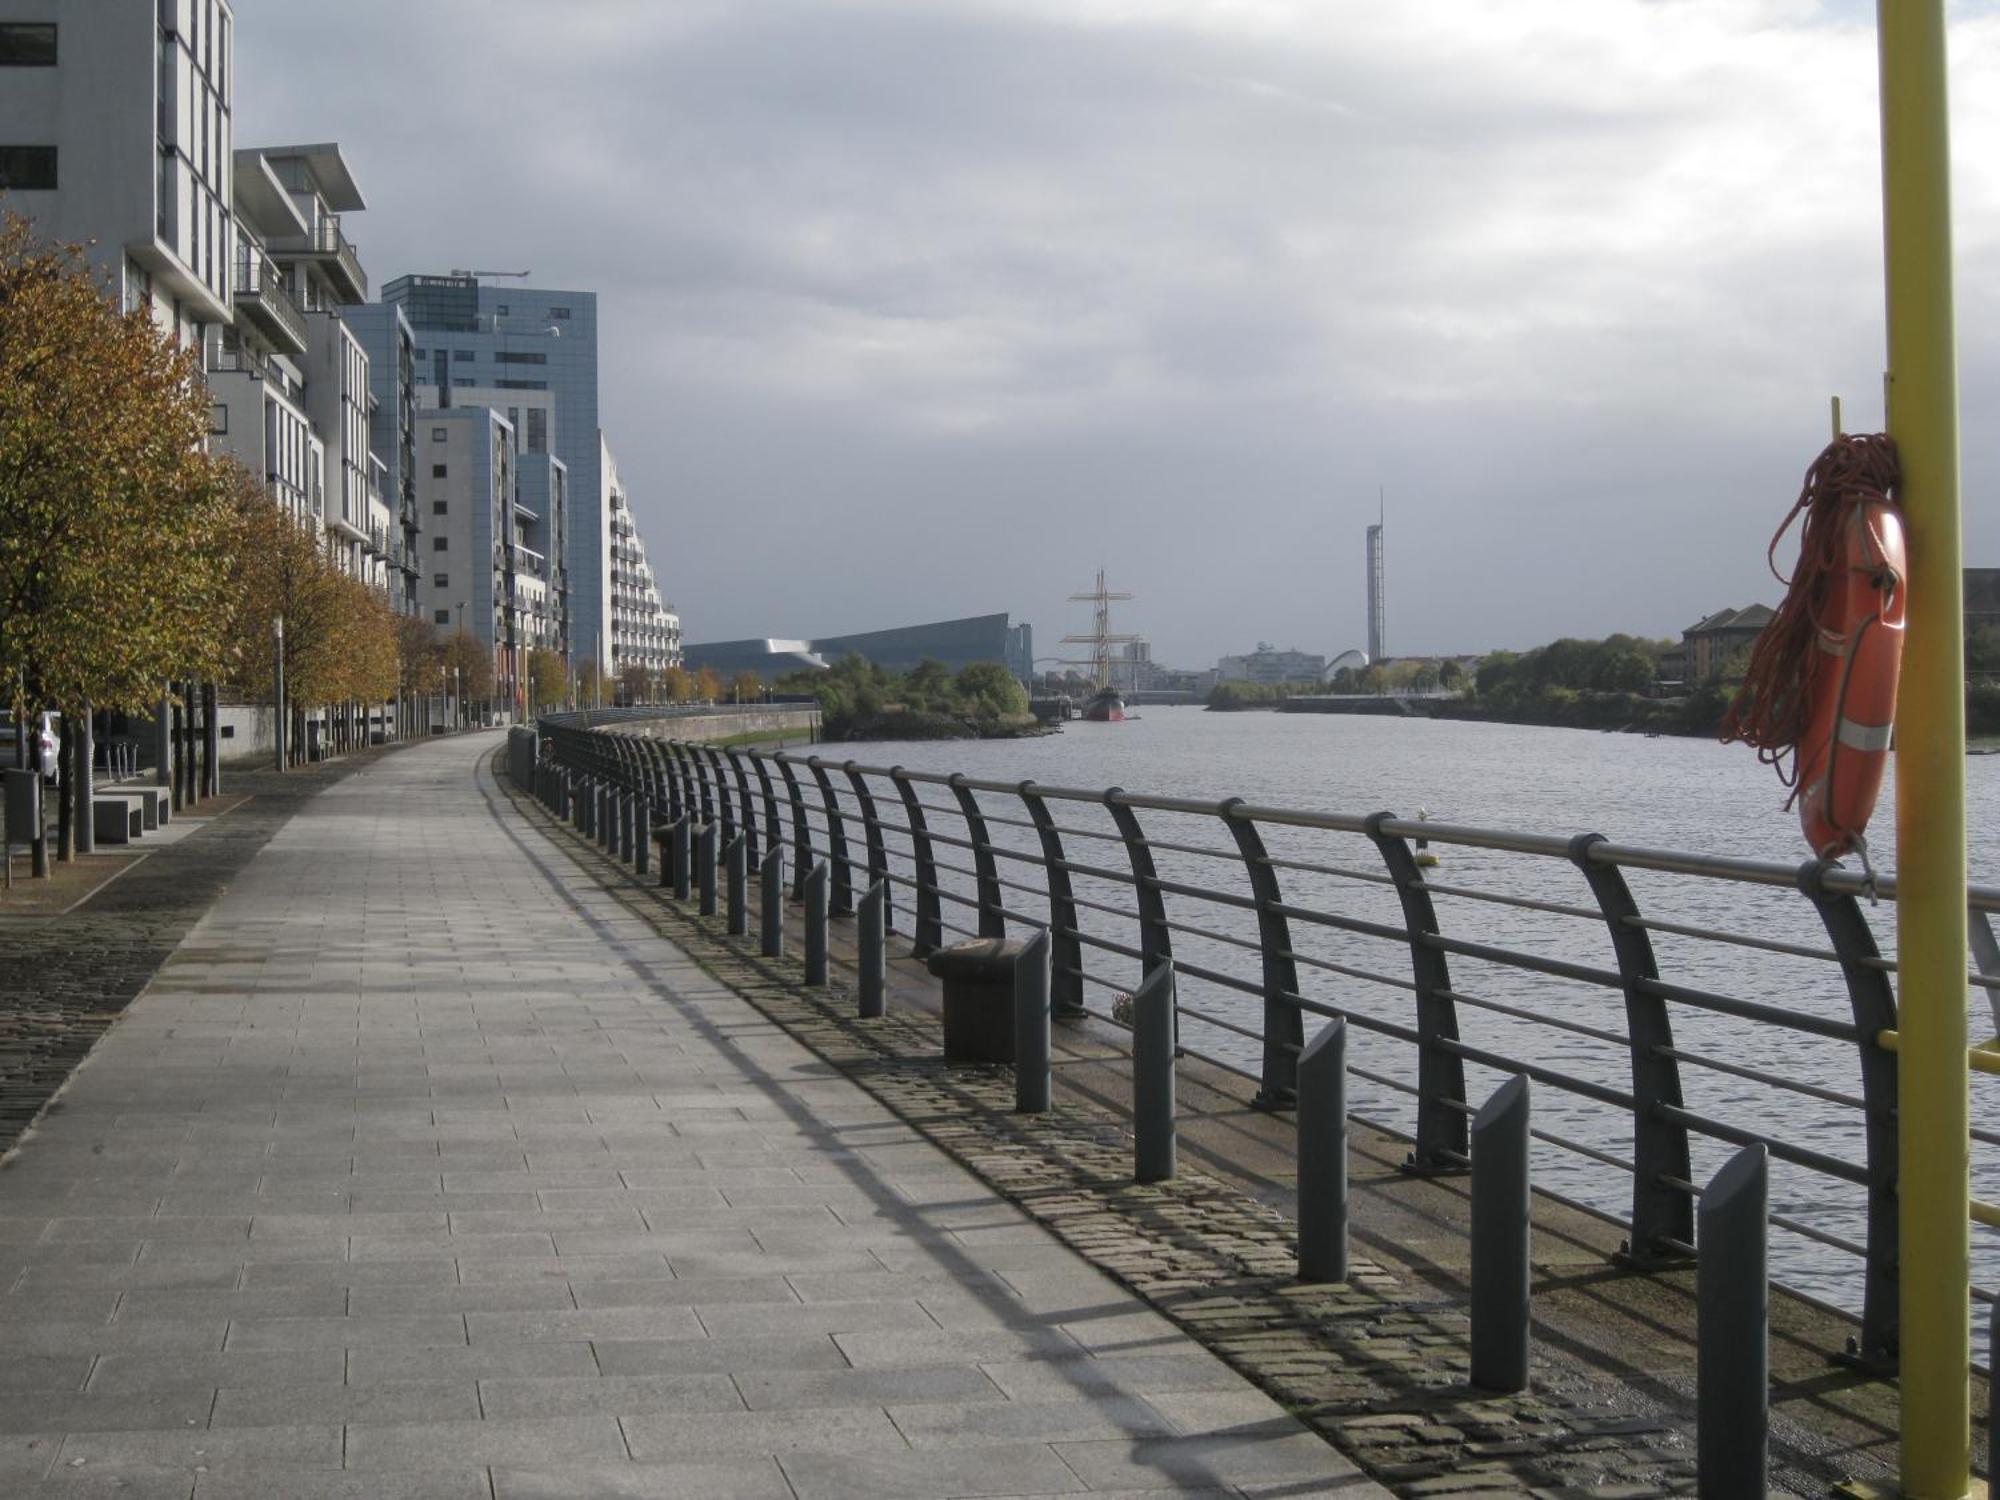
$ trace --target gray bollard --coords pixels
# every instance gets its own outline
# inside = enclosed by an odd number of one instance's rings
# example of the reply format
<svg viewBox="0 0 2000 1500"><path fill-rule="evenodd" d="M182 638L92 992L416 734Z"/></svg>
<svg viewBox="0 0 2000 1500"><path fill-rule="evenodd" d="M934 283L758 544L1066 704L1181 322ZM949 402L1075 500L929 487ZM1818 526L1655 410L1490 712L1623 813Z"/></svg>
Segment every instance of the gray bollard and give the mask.
<svg viewBox="0 0 2000 1500"><path fill-rule="evenodd" d="M876 1018L884 1014L886 987L886 920L887 882L877 880L868 887L859 906L857 939L859 972L858 1015L863 1018Z"/></svg>
<svg viewBox="0 0 2000 1500"><path fill-rule="evenodd" d="M1045 1113L1050 1109L1052 1089L1051 991L1050 974L1051 937L1046 927L1035 934L1015 962L1013 974L1013 1008L1017 1113Z"/></svg>
<svg viewBox="0 0 2000 1500"><path fill-rule="evenodd" d="M1476 1114L1471 1125L1471 1383L1496 1393L1525 1390L1529 1375L1530 1228L1529 1167L1530 1090L1528 1078L1518 1074L1502 1085Z"/></svg>
<svg viewBox="0 0 2000 1500"><path fill-rule="evenodd" d="M748 932L748 887L747 844L745 835L740 832L730 841L725 851L727 884L727 935L742 936Z"/></svg>
<svg viewBox="0 0 2000 1500"><path fill-rule="evenodd" d="M1174 1042L1176 1011L1174 972L1171 960L1155 966L1133 995L1133 1083L1135 1134L1135 1181L1146 1183L1171 1179L1176 1169Z"/></svg>
<svg viewBox="0 0 2000 1500"><path fill-rule="evenodd" d="M828 980L828 866L823 860L813 864L806 876L804 894L805 916L805 983L810 986L824 986Z"/></svg>
<svg viewBox="0 0 2000 1500"><path fill-rule="evenodd" d="M1768 1152L1761 1143L1742 1148L1716 1173L1700 1196L1697 1209L1698 1379L1697 1465L1699 1494L1706 1500L1762 1500L1767 1493L1768 1413L1768 1313L1767 1252Z"/></svg>
<svg viewBox="0 0 2000 1500"><path fill-rule="evenodd" d="M684 812L673 824L670 846L674 897L684 902L689 898L692 884L693 854L692 817Z"/></svg>
<svg viewBox="0 0 2000 1500"><path fill-rule="evenodd" d="M637 808L635 816L635 836L633 846L633 860L635 872L642 875L649 873L650 859L650 850L653 834L650 800L641 795L637 801Z"/></svg>
<svg viewBox="0 0 2000 1500"><path fill-rule="evenodd" d="M635 862L635 836L638 817L638 799L636 793L629 789L622 789L619 793L620 815L619 823L620 857L623 862L630 864Z"/></svg>
<svg viewBox="0 0 2000 1500"><path fill-rule="evenodd" d="M761 895L761 954L768 958L781 958L784 950L784 848L780 845L769 850L760 869Z"/></svg>
<svg viewBox="0 0 2000 1500"><path fill-rule="evenodd" d="M573 800L573 825L580 834L588 835L588 813L591 796L591 785L588 777L579 775L576 784L576 794Z"/></svg>
<svg viewBox="0 0 2000 1500"><path fill-rule="evenodd" d="M1344 1282L1348 1276L1348 1145L1346 1107L1346 1022L1338 1017L1322 1028L1302 1050L1297 1069L1296 1161L1299 1234L1298 1275L1303 1282Z"/></svg>
<svg viewBox="0 0 2000 1500"><path fill-rule="evenodd" d="M718 911L719 826L712 821L702 826L696 848L696 872L698 879L700 915L713 917Z"/></svg>

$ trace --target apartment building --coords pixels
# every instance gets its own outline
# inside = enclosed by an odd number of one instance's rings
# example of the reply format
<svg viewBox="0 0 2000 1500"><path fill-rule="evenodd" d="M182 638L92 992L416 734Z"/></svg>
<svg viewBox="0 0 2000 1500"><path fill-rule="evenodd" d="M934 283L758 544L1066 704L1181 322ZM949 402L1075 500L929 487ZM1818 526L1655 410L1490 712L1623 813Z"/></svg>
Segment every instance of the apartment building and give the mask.
<svg viewBox="0 0 2000 1500"><path fill-rule="evenodd" d="M200 342L205 327L229 322L234 226L232 183L233 12L226 0L0 0L0 183L8 208L31 217L45 238L84 245L112 294L125 309L144 308L185 346Z"/></svg>
<svg viewBox="0 0 2000 1500"><path fill-rule="evenodd" d="M604 618L598 622L599 635L595 657L614 678L635 665L652 675L683 663L680 617L662 599L609 445L600 444L605 490L602 566L606 582Z"/></svg>
<svg viewBox="0 0 2000 1500"><path fill-rule="evenodd" d="M570 486L567 466L552 454L522 453L518 457L513 563L517 637L522 650L545 648L570 655L567 549Z"/></svg>
<svg viewBox="0 0 2000 1500"><path fill-rule="evenodd" d="M423 570L421 513L416 490L418 396L415 375L413 330L395 305L373 303L345 308L342 315L369 359L369 444L372 460L380 466L380 492L390 519L390 598L399 613L418 616L424 608L420 582Z"/></svg>

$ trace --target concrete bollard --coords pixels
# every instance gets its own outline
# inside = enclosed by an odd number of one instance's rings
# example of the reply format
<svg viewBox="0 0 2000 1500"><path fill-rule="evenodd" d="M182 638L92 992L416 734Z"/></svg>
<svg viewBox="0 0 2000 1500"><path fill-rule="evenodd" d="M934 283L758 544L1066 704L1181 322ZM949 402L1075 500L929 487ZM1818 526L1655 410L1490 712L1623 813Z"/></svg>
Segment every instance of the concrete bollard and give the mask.
<svg viewBox="0 0 2000 1500"><path fill-rule="evenodd" d="M823 861L817 861L810 867L804 885L805 927L805 983L810 986L824 986L828 981L828 865Z"/></svg>
<svg viewBox="0 0 2000 1500"><path fill-rule="evenodd" d="M727 883L727 935L732 936L745 936L748 930L748 888L747 843L745 835L740 832L729 842L725 852Z"/></svg>
<svg viewBox="0 0 2000 1500"><path fill-rule="evenodd" d="M573 827L581 834L588 836L588 812L591 796L590 780L587 776L579 774L576 778L572 812Z"/></svg>
<svg viewBox="0 0 2000 1500"><path fill-rule="evenodd" d="M1301 1051L1297 1071L1296 1159L1299 1234L1298 1275L1303 1282L1344 1282L1348 1276L1348 1145L1346 1107L1346 1022L1338 1017L1322 1028Z"/></svg>
<svg viewBox="0 0 2000 1500"><path fill-rule="evenodd" d="M636 793L629 789L621 789L618 795L620 811L619 825L620 855L622 862L630 864L635 862L635 837L638 809L638 799Z"/></svg>
<svg viewBox="0 0 2000 1500"><path fill-rule="evenodd" d="M1530 1095L1528 1078L1518 1074L1502 1085L1476 1114L1471 1124L1471 1384L1496 1393L1525 1390L1529 1376L1530 1237L1529 1156Z"/></svg>
<svg viewBox="0 0 2000 1500"><path fill-rule="evenodd" d="M1052 1090L1052 1022L1050 972L1051 938L1046 927L1030 939L1014 965L1013 1000L1016 1088L1015 1110L1019 1113L1045 1113L1050 1109Z"/></svg>
<svg viewBox="0 0 2000 1500"><path fill-rule="evenodd" d="M866 889L859 907L857 940L859 968L858 1014L863 1018L876 1018L884 1014L886 989L886 922L887 888L885 881L876 881Z"/></svg>
<svg viewBox="0 0 2000 1500"><path fill-rule="evenodd" d="M699 893L699 913L704 916L716 916L718 909L719 826L712 821L703 825L699 835L696 852L696 870Z"/></svg>
<svg viewBox="0 0 2000 1500"><path fill-rule="evenodd" d="M650 848L653 837L652 817L650 801L642 795L637 800L637 808L635 816L635 835L633 847L633 860L635 872L642 875L649 873L650 859Z"/></svg>
<svg viewBox="0 0 2000 1500"><path fill-rule="evenodd" d="M1174 1038L1177 1010L1173 966L1170 961L1156 965L1133 994L1133 1080L1135 1139L1135 1180L1142 1183L1169 1180L1175 1175L1177 1154L1175 1112Z"/></svg>
<svg viewBox="0 0 2000 1500"><path fill-rule="evenodd" d="M784 950L784 848L780 845L769 850L760 868L761 902L761 954L767 958L781 958Z"/></svg>
<svg viewBox="0 0 2000 1500"><path fill-rule="evenodd" d="M1742 1148L1716 1173L1700 1196L1697 1209L1698 1379L1697 1469L1699 1494L1706 1500L1762 1500L1767 1493L1769 1359L1767 1258L1768 1152L1761 1143Z"/></svg>

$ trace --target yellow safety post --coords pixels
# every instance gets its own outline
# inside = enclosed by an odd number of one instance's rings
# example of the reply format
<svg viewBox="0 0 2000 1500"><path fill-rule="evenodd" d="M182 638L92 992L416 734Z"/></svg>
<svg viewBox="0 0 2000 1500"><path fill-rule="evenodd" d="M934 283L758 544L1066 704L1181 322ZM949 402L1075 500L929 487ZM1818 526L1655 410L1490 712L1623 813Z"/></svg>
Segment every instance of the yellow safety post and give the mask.
<svg viewBox="0 0 2000 1500"><path fill-rule="evenodd" d="M1964 817L1964 693L1959 468L1944 0L1878 0L1888 344L1887 425L1899 448L1909 564L1906 648L1896 726L1896 800L1900 994L1901 1482L1903 1494L1923 1500L1959 1500L1970 1487L1969 1193L1966 860Z"/></svg>

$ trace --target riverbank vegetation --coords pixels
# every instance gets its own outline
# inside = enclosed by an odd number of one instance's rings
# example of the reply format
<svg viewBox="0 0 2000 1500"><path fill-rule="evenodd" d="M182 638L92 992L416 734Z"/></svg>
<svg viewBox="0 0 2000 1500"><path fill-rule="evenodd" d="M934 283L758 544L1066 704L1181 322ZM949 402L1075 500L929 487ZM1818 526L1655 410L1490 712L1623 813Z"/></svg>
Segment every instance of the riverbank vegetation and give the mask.
<svg viewBox="0 0 2000 1500"><path fill-rule="evenodd" d="M780 691L811 694L820 702L823 740L1014 738L1044 732L1035 719L1020 683L999 663L974 663L953 674L937 662L926 660L907 673L891 673L857 655L849 655L824 672L800 672L779 680L775 685Z"/></svg>

